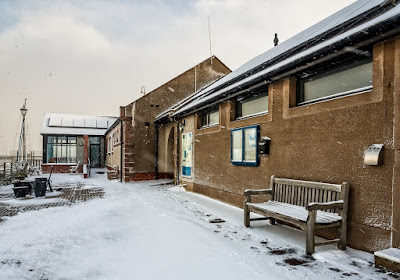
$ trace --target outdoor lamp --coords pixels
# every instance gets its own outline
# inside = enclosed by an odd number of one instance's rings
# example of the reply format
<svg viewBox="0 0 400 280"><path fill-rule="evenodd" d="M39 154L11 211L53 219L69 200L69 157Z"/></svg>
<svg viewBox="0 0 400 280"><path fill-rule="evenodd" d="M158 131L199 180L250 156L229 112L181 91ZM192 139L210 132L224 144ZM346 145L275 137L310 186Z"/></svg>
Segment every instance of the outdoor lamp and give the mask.
<svg viewBox="0 0 400 280"><path fill-rule="evenodd" d="M22 116L26 116L27 112L28 109L23 107L23 108L20 109Z"/></svg>

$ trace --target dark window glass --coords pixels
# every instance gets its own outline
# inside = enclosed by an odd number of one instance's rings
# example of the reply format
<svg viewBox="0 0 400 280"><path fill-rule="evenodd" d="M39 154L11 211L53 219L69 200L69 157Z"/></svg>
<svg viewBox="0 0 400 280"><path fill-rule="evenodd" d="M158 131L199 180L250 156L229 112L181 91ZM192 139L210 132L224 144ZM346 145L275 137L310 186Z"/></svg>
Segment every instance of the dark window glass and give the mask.
<svg viewBox="0 0 400 280"><path fill-rule="evenodd" d="M54 136L48 136L46 145L47 151L46 158L47 163L77 163L76 141L76 137Z"/></svg>
<svg viewBox="0 0 400 280"><path fill-rule="evenodd" d="M201 127L205 127L219 124L219 110L218 108L202 113L201 116Z"/></svg>
<svg viewBox="0 0 400 280"><path fill-rule="evenodd" d="M100 144L100 137L90 137L89 140L90 144Z"/></svg>

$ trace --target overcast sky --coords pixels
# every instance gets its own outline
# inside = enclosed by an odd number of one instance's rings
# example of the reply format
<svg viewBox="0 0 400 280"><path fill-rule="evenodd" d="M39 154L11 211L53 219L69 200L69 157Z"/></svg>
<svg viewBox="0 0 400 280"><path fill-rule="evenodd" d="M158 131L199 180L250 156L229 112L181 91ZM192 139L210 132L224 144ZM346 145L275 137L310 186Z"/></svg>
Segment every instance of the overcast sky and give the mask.
<svg viewBox="0 0 400 280"><path fill-rule="evenodd" d="M355 1L351 0L175 0L168 1L154 0L141 1L102 0L45 0L41 1L27 0L0 0L0 155L17 148L16 133L21 124L19 108L28 97L28 144L32 150L40 151L42 143L40 133L44 112L118 116L119 106L128 104L140 96L140 90L143 85L148 92L178 75L210 56L207 16L210 17L211 29L212 53L218 57L229 67L234 70L249 60L273 47L274 33L278 33L281 42Z"/></svg>

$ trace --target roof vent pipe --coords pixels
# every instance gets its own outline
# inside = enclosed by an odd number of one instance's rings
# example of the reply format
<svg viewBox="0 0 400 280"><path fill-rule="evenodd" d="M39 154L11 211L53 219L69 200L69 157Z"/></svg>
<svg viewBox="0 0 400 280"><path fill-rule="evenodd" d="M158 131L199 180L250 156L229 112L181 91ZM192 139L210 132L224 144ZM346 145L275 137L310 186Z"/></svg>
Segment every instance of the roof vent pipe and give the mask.
<svg viewBox="0 0 400 280"><path fill-rule="evenodd" d="M274 46L277 46L279 42L278 36L276 32L275 35L273 42L274 42Z"/></svg>

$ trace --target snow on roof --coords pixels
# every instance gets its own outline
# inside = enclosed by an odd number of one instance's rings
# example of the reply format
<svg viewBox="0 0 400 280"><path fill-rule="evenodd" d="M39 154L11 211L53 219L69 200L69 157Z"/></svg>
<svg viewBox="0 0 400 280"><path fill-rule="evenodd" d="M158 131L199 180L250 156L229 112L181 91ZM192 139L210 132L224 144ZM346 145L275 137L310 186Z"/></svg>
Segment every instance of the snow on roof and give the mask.
<svg viewBox="0 0 400 280"><path fill-rule="evenodd" d="M195 92L186 97L178 102L171 106L167 109L161 113L156 116L156 120L159 120L169 115L171 111L175 112L186 104L190 103L193 100L198 97L198 94L206 89L223 77L223 76L220 78L218 78L212 81L205 85Z"/></svg>
<svg viewBox="0 0 400 280"><path fill-rule="evenodd" d="M104 135L107 130L118 118L116 117L107 117L99 116L101 117L78 115L62 114L58 114L46 113L44 117L41 133L42 135L46 134L59 135Z"/></svg>
<svg viewBox="0 0 400 280"><path fill-rule="evenodd" d="M360 32L364 29L393 16L399 14L399 5L382 15L348 31L325 41L318 38L351 20L369 11L379 7L388 2L388 0L359 0L294 36L273 48L254 58L240 67L236 70L225 76L207 88L199 92L190 103L176 111L174 115L187 111L231 89L247 82L259 76L261 76L275 69L291 62L295 56L297 59L341 39L345 38L353 33ZM272 62L285 54L289 54L288 58L262 70L255 74L249 72L266 63ZM307 44L315 45L293 56L290 56L290 51L298 46Z"/></svg>

